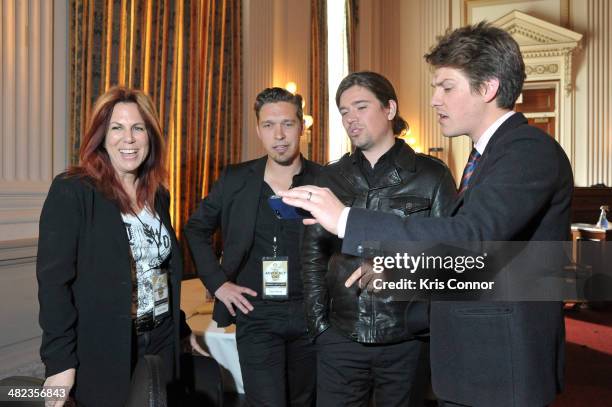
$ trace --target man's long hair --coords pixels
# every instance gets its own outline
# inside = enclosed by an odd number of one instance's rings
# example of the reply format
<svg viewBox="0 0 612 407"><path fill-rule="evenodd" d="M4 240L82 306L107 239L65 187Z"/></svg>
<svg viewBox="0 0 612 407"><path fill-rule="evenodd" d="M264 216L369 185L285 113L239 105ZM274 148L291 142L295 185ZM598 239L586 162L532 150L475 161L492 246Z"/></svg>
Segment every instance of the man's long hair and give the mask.
<svg viewBox="0 0 612 407"><path fill-rule="evenodd" d="M353 86L359 86L367 89L374 94L377 99L385 108L389 108L389 101L393 100L397 106L396 113L392 121L393 134L398 135L404 130L408 130L408 124L400 115L398 99L394 88L390 81L382 75L375 72L367 71L361 71L352 73L345 77L339 84L335 97L337 106L339 107L342 94L347 90Z"/></svg>

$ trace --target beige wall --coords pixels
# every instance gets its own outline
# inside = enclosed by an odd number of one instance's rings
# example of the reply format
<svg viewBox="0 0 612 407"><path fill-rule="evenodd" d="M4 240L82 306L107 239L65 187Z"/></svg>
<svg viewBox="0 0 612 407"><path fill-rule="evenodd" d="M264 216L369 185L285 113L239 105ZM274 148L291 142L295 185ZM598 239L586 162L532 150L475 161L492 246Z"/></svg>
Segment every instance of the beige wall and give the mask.
<svg viewBox="0 0 612 407"><path fill-rule="evenodd" d="M399 50L399 82L394 82L397 86L403 114L410 124L420 146L426 151L431 147L441 146L446 150L442 155L453 171L455 177L459 177L471 148L469 140L464 137L454 138L450 142L442 137L429 107L430 89L430 75L422 57L440 34L448 27L458 27L468 21L474 22L484 19L492 21L515 9L583 34L582 48L574 53L574 75L575 125L570 138L574 140L573 151L568 151L573 158L576 185L587 186L602 182L612 187L612 69L610 65L612 53L612 8L608 0L535 0L531 1L501 0L411 0L375 2L371 0L361 0L367 4L381 4L394 10L385 12L386 15L401 16L400 33L399 38L392 35L385 36L385 22L381 21L368 30L382 37L378 41L379 46ZM387 71L391 78L395 68L381 67L381 73ZM370 66L380 66L380 59L369 62ZM367 55L376 55L376 51L361 51ZM364 41L365 45L371 47L376 45ZM395 20L388 25L395 26Z"/></svg>
<svg viewBox="0 0 612 407"><path fill-rule="evenodd" d="M452 5L449 0L360 0L357 60L357 70L373 70L381 73L391 80L398 95L401 114L410 126L411 134L417 141L416 147L427 153L430 148L442 148L443 152L435 154L460 172L465 162L462 157L456 166L451 151L451 142L439 133L434 114L429 105L431 93L429 68L423 60L423 56L434 42L437 36L441 34L451 25ZM469 143L461 141L457 146L466 148L469 153Z"/></svg>
<svg viewBox="0 0 612 407"><path fill-rule="evenodd" d="M42 367L38 353L41 332L38 325L35 266L39 217L43 202L53 176L64 170L66 163L68 96L68 1L26 0L3 0L0 4L0 324L0 378L13 374L42 375Z"/></svg>
<svg viewBox="0 0 612 407"><path fill-rule="evenodd" d="M252 108L256 95L266 87L275 86L284 87L287 82L292 81L298 84L298 91L308 102L309 92L309 55L310 21L310 2L299 0L243 0L243 22L244 26L243 45L244 54L243 59L243 109L244 113L243 132L243 160L252 159L265 154L255 134L256 118Z"/></svg>
<svg viewBox="0 0 612 407"><path fill-rule="evenodd" d="M494 20L515 9L583 34L582 48L574 53L574 84L573 95L576 107L571 149L576 185L587 186L600 182L612 186L612 69L610 65L612 58L612 8L608 0L381 0L359 0L359 19L357 69L371 69L382 73L392 81L398 92L401 113L408 122L420 148L426 153L431 147L441 147L445 150L438 156L448 163L456 177L460 176L471 147L469 140L464 136L448 140L441 135L429 102L431 95L430 72L423 60L423 55L435 41L436 37L450 27L458 27L468 21ZM277 33L286 33L282 38L283 45L292 44L297 49L307 46L309 32L305 14L292 11L299 10L298 4L309 2L292 1L282 19L276 10L277 4L271 0L257 1L257 10L251 11L267 15L261 24L244 33L249 37L251 57L244 65L246 78L253 72L268 67L267 81L278 79L278 69L307 72L308 55L298 63L281 52L277 54L279 47ZM251 146L245 150L245 157L253 157L255 152L262 153L252 145L253 137L249 136ZM256 89L248 90L245 106L250 109ZM248 114L245 122L252 130L254 119ZM254 42L264 32L270 37L265 40ZM261 79L256 85L260 87L265 83ZM289 32L292 37L287 36L287 26L292 28ZM266 57L266 52L275 57ZM244 0L246 4L254 0Z"/></svg>
<svg viewBox="0 0 612 407"><path fill-rule="evenodd" d="M588 186L598 183L604 183L612 187L612 105L612 69L610 65L612 53L612 8L608 0L555 0L511 1L461 0L464 7L464 21L494 20L515 9L529 14L551 23L566 27L583 35L582 47L575 52L573 58L574 76L574 85L572 91L576 109L573 133L570 137L574 142L568 154L572 160L576 186Z"/></svg>
<svg viewBox="0 0 612 407"><path fill-rule="evenodd" d="M604 183L608 186L612 186L612 65L612 6L609 0L572 0L570 3L569 28L584 35L582 50L577 53L574 61L576 70L575 82L576 116L575 136L576 134L576 164L574 169L576 185L589 186L596 183Z"/></svg>
<svg viewBox="0 0 612 407"><path fill-rule="evenodd" d="M67 95L67 41L66 26L61 26L62 34L54 24L54 14L59 15L67 6L66 2L50 2L43 0L5 0L0 3L0 202L0 241L36 237L38 218L42 204L53 175L65 166Z"/></svg>

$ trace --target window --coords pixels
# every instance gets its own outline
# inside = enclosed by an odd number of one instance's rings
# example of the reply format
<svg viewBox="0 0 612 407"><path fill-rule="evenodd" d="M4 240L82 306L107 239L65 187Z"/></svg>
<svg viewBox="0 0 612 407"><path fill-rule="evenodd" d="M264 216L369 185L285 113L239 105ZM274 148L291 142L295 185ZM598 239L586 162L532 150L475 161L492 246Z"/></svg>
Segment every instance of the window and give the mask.
<svg viewBox="0 0 612 407"><path fill-rule="evenodd" d="M335 95L339 84L344 77L348 75L348 54L346 16L346 0L328 0L327 5L328 67L328 86L329 102L328 106L329 110L328 115L328 140L329 152L328 160L336 160L351 149L350 141L345 132L340 115L337 108L335 100Z"/></svg>

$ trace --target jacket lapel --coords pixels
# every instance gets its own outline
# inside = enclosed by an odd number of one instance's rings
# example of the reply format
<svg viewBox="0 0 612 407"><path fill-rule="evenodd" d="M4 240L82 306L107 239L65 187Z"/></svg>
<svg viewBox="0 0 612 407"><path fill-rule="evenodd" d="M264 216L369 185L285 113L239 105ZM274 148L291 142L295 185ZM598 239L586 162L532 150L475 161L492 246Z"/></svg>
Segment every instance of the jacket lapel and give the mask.
<svg viewBox="0 0 612 407"><path fill-rule="evenodd" d="M170 216L169 207L168 208L169 202L159 189L155 197L155 209L156 213L160 218L163 225L169 233L171 242L170 260L168 272L173 283L173 288L178 286L182 278L183 269L181 248L176 237L176 234L173 228Z"/></svg>
<svg viewBox="0 0 612 407"><path fill-rule="evenodd" d="M489 163L487 161L491 154L486 154L494 149L496 144L503 138L505 134L519 126L527 123L527 120L522 113L516 112L507 119L495 132L489 141L475 170L470 183L474 185L478 185L482 176L487 173L485 169Z"/></svg>
<svg viewBox="0 0 612 407"><path fill-rule="evenodd" d="M96 211L99 215L99 219L93 221L99 222L104 225L104 233L109 239L113 241L116 247L113 255L117 255L118 261L125 263L121 270L130 270L130 258L131 258L129 242L126 229L118 206L113 202L109 200L100 192L96 190L95 194L98 207Z"/></svg>
<svg viewBox="0 0 612 407"><path fill-rule="evenodd" d="M523 114L519 112L516 112L507 119L495 132L489 141L473 174L468 189L461 195L457 199L450 213L450 217L456 214L456 213L463 204L465 195L470 194L470 188L480 183L482 178L487 172L485 169L488 164L487 158L491 155L487 153L495 148L496 143L508 132L517 127L524 124L527 124L527 120Z"/></svg>
<svg viewBox="0 0 612 407"><path fill-rule="evenodd" d="M353 188L355 192L370 189L366 179L362 175L359 169L359 164L357 163L356 154L354 151L346 160L342 160L341 163L340 172L343 177Z"/></svg>
<svg viewBox="0 0 612 407"><path fill-rule="evenodd" d="M173 255L178 248L179 244L176 238L176 234L173 228L172 223L170 218L170 214L168 205L169 201L168 202L159 190L157 191L155 198L155 210L157 215L160 216L163 226L167 229L170 236L172 249L171 256Z"/></svg>
<svg viewBox="0 0 612 407"><path fill-rule="evenodd" d="M232 199L237 208L231 213L238 219L242 219L239 228L243 231L245 238L243 248L244 253L251 246L253 239L257 214L259 207L259 202L261 194L261 182L263 181L267 157L265 156L255 161L249 169L249 175L245 177L241 180L242 184L237 190Z"/></svg>
<svg viewBox="0 0 612 407"><path fill-rule="evenodd" d="M416 152L401 139L397 139L395 143L402 143L401 148L392 158L396 168L387 178L387 183L390 184L390 177L394 180L397 179L397 184L401 183L403 179L408 179L416 170Z"/></svg>

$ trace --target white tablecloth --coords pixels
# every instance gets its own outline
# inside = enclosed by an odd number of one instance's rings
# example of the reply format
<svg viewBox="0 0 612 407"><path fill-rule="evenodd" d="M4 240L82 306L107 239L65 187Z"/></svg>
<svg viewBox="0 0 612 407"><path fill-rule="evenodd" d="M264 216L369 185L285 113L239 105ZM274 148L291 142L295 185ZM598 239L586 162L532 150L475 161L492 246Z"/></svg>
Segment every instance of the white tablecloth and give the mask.
<svg viewBox="0 0 612 407"><path fill-rule="evenodd" d="M244 393L244 390L235 337L234 327L222 328L218 327L215 321L211 320L204 333L204 341L211 355L219 364L222 368L222 375L224 391Z"/></svg>

